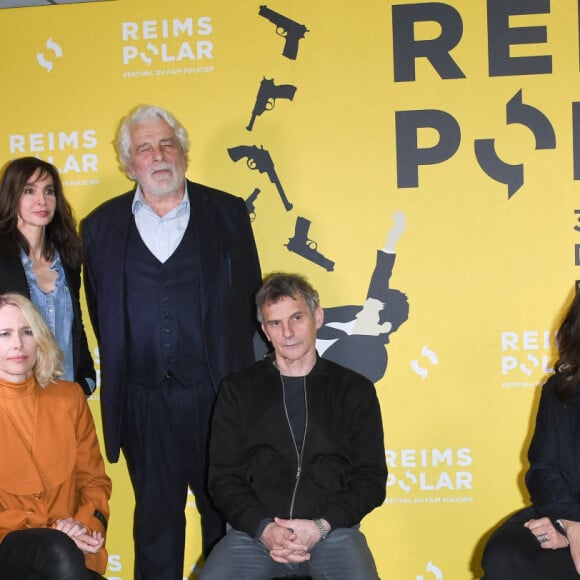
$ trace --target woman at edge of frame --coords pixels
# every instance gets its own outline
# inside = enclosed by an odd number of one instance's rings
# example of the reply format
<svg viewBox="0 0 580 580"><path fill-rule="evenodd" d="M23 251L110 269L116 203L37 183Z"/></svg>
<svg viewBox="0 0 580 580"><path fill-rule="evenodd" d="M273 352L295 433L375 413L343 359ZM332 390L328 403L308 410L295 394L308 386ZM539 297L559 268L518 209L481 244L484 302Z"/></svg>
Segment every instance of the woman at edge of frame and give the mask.
<svg viewBox="0 0 580 580"><path fill-rule="evenodd" d="M527 580L577 580L580 574L580 291L577 290L557 333L558 359L554 366L554 373L543 386L537 414L534 434L528 451L529 467L525 477L532 504L509 517L491 536L484 550L482 565L485 572L482 580L509 580L523 578Z"/></svg>

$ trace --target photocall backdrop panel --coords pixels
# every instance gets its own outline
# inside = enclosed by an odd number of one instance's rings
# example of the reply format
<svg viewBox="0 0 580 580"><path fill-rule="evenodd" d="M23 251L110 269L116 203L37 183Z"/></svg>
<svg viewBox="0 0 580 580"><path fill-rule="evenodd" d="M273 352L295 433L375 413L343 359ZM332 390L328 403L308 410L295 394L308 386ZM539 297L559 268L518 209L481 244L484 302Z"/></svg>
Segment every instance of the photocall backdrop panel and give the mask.
<svg viewBox="0 0 580 580"><path fill-rule="evenodd" d="M137 104L148 103L168 108L189 128L191 144L187 177L246 198L264 272L286 270L304 273L320 292L327 319L318 347L325 356L353 366L375 379L384 417L385 451L390 472L385 503L362 522L382 576L402 580L472 579L480 575L481 548L497 521L530 501L522 482L540 386L554 361L554 330L580 276L580 230L577 180L580 175L579 17L577 0L450 0L443 2L364 0L268 0L268 4L247 0L116 0L74 4L0 9L1 92L0 160L31 154L57 164L78 220L103 201L132 187L118 166L112 143L120 119ZM125 580L132 578L132 491L123 461L107 468L114 481L107 578ZM195 578L201 548L194 497L189 498L186 577ZM99 391L89 401L100 429ZM377 253L395 236L395 254ZM379 292L369 284L374 273L383 281ZM98 352L87 316L86 321L98 366ZM371 297L381 302L373 314Z"/></svg>

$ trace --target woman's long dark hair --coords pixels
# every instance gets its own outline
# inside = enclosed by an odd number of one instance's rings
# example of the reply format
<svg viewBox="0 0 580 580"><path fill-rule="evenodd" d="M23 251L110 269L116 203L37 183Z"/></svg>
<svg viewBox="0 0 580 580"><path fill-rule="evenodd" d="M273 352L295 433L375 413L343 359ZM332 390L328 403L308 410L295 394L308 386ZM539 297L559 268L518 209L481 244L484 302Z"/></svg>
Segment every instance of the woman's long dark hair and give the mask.
<svg viewBox="0 0 580 580"><path fill-rule="evenodd" d="M565 315L557 334L557 342L559 357L554 366L556 372L559 379L558 383L556 387L556 391L561 400L567 403L573 403L573 396L575 388L580 380L580 293L577 288L574 297Z"/></svg>
<svg viewBox="0 0 580 580"><path fill-rule="evenodd" d="M7 165L0 181L0 235L13 238L16 243L21 246L27 255L30 251L29 244L17 228L18 218L18 205L25 185L36 172L40 169L39 180L49 175L53 178L56 203L56 208L53 220L45 228L43 255L49 261L53 259L57 250L64 264L70 267L80 267L82 262L82 244L76 229L76 224L70 205L64 197L62 184L58 171L52 164L33 157L23 157L12 161Z"/></svg>

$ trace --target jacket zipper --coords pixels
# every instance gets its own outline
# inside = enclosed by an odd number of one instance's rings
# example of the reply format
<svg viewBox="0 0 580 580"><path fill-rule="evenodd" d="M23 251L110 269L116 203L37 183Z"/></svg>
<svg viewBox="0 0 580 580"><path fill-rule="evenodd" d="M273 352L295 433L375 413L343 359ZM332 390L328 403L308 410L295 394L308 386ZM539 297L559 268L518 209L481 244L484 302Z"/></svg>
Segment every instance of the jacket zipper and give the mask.
<svg viewBox="0 0 580 580"><path fill-rule="evenodd" d="M284 409L289 429L297 456L297 466L295 478L295 483L291 499L289 514L289 519L293 519L293 513L297 491L300 481L302 468L303 454L306 441L306 436L308 428L308 406L306 388L306 377L304 377L304 383L303 387L305 411L305 424L301 451L299 451L289 418L285 395L285 385L281 374L280 376L283 390L283 397Z"/></svg>

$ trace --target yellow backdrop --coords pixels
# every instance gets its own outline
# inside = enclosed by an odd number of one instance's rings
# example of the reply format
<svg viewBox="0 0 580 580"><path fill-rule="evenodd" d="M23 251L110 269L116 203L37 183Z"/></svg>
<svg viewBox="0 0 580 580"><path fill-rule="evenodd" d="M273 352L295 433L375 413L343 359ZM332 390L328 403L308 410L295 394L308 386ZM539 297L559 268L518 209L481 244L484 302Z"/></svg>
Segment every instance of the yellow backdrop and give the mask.
<svg viewBox="0 0 580 580"><path fill-rule="evenodd" d="M410 317L390 338L388 370L376 384L384 416L386 455L390 470L386 502L362 522L383 578L402 580L470 579L479 576L482 544L499 519L529 501L521 480L540 384L553 361L553 337L562 306L569 297L580 267L579 203L580 145L578 3L574 1L449 0L441 3L376 0L268 0L268 8L307 28L300 40L281 37L254 0L117 0L0 10L0 111L0 160L31 154L52 161L61 169L67 195L79 219L104 200L131 188L116 162L111 141L120 118L139 102L169 108L189 129L192 143L188 177L246 198L258 188L253 225L264 272L281 269L303 272L319 288L325 307L364 303L377 252L383 245L395 211L402 211L408 225L399 243L390 285L408 294ZM132 578L132 493L123 462L108 468L114 482L107 577L118 580ZM242 145L262 147L270 153L280 185L292 208L287 209L269 176L232 160L227 150ZM292 98L280 98L248 128L262 79L296 87ZM186 575L194 578L200 543L192 497ZM303 237L302 252L289 251L299 216L314 249ZM98 391L90 403L98 418Z"/></svg>

